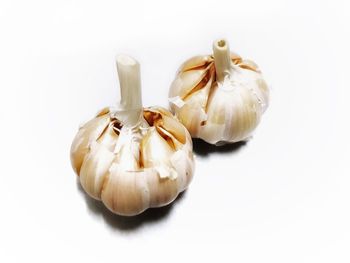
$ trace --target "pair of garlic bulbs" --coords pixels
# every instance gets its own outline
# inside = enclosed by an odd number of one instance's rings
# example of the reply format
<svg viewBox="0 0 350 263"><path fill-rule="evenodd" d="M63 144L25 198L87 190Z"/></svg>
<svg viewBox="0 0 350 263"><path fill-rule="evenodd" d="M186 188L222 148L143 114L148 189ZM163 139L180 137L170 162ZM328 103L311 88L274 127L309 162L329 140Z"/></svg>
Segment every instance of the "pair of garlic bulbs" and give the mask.
<svg viewBox="0 0 350 263"><path fill-rule="evenodd" d="M141 94L140 67L136 60L128 56L122 55L117 58L117 65L121 94L121 100L117 107L104 108L91 120L81 126L71 146L71 162L83 188L91 197L102 201L108 209L117 214L128 216L136 215L151 207L158 207L166 205L175 200L179 193L185 190L191 181L194 170L194 162L191 137L198 137L210 143L234 142L246 139L257 125L268 104L268 90L259 70L253 62L241 59L238 55L231 54L227 44L224 40L214 42L214 56L197 56L185 62L180 68L170 89L169 98L171 108L175 115L161 107L143 108Z"/></svg>

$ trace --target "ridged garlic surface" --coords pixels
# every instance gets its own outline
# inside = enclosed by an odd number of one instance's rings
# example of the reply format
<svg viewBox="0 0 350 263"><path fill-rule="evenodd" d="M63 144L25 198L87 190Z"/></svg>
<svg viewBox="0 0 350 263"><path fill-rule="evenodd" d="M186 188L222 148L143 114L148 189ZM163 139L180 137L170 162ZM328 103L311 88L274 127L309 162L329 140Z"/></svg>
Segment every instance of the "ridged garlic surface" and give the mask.
<svg viewBox="0 0 350 263"><path fill-rule="evenodd" d="M260 121L262 115L268 106L269 100L269 91L266 83L257 65L253 62L242 58L236 54L230 52L227 41L223 40L214 41L213 48L213 55L199 56L193 57L182 64L178 71L175 79L170 87L169 96L169 101L171 109L188 130L193 138L200 138L212 144L232 143L244 140L249 137Z"/></svg>
<svg viewBox="0 0 350 263"><path fill-rule="evenodd" d="M168 111L160 107L143 108L141 100L140 72L138 62L129 56L118 56L117 63L121 92L121 102L117 108L106 108L99 112L96 117L81 126L71 146L71 163L80 180L83 189L92 197L103 202L109 210L117 214L128 216L136 215L151 207L157 207L166 205L173 201L179 193L185 190L192 179L194 168L191 137L183 125Z"/></svg>

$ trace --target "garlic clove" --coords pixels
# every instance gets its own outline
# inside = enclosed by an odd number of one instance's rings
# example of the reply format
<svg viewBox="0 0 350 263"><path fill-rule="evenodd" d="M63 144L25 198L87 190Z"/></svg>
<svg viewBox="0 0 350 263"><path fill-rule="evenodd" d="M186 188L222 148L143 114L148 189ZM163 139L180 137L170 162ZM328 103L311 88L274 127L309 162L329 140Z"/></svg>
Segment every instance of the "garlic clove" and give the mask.
<svg viewBox="0 0 350 263"><path fill-rule="evenodd" d="M183 63L180 67L179 72L184 72L196 69L205 69L213 60L214 59L210 56L196 56L194 57L189 59Z"/></svg>
<svg viewBox="0 0 350 263"><path fill-rule="evenodd" d="M101 194L104 181L107 174L112 163L115 158L114 154L107 149L104 145L101 145L94 141L90 146L90 152L85 156L83 164L80 171L80 182L84 190L92 197L99 200L101 198Z"/></svg>
<svg viewBox="0 0 350 263"><path fill-rule="evenodd" d="M158 207L166 205L174 201L177 196L177 194L180 190L182 192L184 189L179 188L179 184L178 182L182 176L174 179L164 178L160 178L159 175L158 170L150 169L152 170L147 170L143 173L147 173L147 185L149 192L154 194L150 194L149 205L152 207Z"/></svg>
<svg viewBox="0 0 350 263"><path fill-rule="evenodd" d="M193 89L197 88L197 90L203 87L203 82L200 81L204 78L205 78L207 71L206 69L199 69L194 72L185 71L185 72L180 73L178 78L173 82L171 91L170 95L171 97L176 96L180 96L178 97L183 98L187 96L188 94L193 93Z"/></svg>
<svg viewBox="0 0 350 263"><path fill-rule="evenodd" d="M180 68L175 79L170 87L169 96L169 103L171 109L188 130L193 138L200 138L210 143L215 144L231 143L244 140L248 138L257 126L269 103L269 91L258 67L253 61L242 59L239 55L230 52L227 41L223 40L214 41L213 48L213 55L209 56L195 57L185 62Z"/></svg>
<svg viewBox="0 0 350 263"><path fill-rule="evenodd" d="M169 116L164 116L163 118L163 122L159 125L164 131L170 134L178 141L182 144L185 144L187 139L186 136L185 128L179 122L173 118L167 117Z"/></svg>
<svg viewBox="0 0 350 263"><path fill-rule="evenodd" d="M149 197L149 191L147 185L147 177L143 176L143 172L127 171L117 164L113 164L110 169L108 173L104 182L103 190L101 195L101 199L108 209L115 213L128 216L136 215L144 211L146 206L147 208L150 204Z"/></svg>
<svg viewBox="0 0 350 263"><path fill-rule="evenodd" d="M109 122L109 116L105 114L95 118L91 120L82 127L79 130L72 144L71 151L71 160L74 171L79 174L80 169L83 162L84 157L87 153L89 149L89 143L97 139L101 134L108 124Z"/></svg>
<svg viewBox="0 0 350 263"><path fill-rule="evenodd" d="M167 157L173 154L174 150L172 147L172 142L169 144L158 132L155 127L153 127L148 130L146 135L143 137L141 146L142 154L141 152L142 158L142 164L144 168L156 167L164 165L169 165L170 159ZM168 176L162 175L160 172L160 178ZM168 169L166 172L170 172Z"/></svg>
<svg viewBox="0 0 350 263"><path fill-rule="evenodd" d="M186 189L191 181L194 170L194 162L192 150L192 143L190 135L183 125L167 110L159 107L142 108L139 70L139 65L133 58L122 56L117 58L118 72L121 90L121 101L116 109L111 108L105 109L98 113L96 117L82 126L73 142L71 149L71 157L72 165L80 178L80 182L83 188L90 196L103 202L109 210L117 214L129 216L138 214L150 207L157 207L165 205L173 201L179 193Z"/></svg>
<svg viewBox="0 0 350 263"><path fill-rule="evenodd" d="M177 116L179 120L188 130L192 136L193 136L198 133L201 126L201 125L205 123L207 119L207 115L204 109L201 107L199 102L195 101L191 104L187 103L184 106L177 110L174 111L177 112Z"/></svg>
<svg viewBox="0 0 350 263"><path fill-rule="evenodd" d="M117 133L114 130L114 124L112 121L109 125L100 136L99 138L91 142L89 147L89 151L90 152L86 153L80 173L80 182L84 190L92 197L96 199L100 199L101 189L102 191L102 185L109 168L116 157L113 153L118 137Z"/></svg>
<svg viewBox="0 0 350 263"><path fill-rule="evenodd" d="M152 108L150 108L146 111L144 111L144 117L147 122L152 125L155 125L157 129L160 133L167 133L168 135L171 134L171 137L175 139L181 143L181 144L185 144L186 142L186 132L184 126L175 119L174 119L173 115L170 115L168 111L161 108L155 109L157 110L152 110Z"/></svg>

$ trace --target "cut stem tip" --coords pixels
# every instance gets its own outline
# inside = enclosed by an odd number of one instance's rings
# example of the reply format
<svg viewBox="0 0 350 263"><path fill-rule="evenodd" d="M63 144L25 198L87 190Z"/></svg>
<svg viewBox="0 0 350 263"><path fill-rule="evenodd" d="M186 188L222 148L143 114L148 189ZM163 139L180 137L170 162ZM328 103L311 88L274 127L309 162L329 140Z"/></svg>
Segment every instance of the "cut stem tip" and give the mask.
<svg viewBox="0 0 350 263"><path fill-rule="evenodd" d="M213 42L213 53L216 71L218 81L222 81L227 73L231 70L231 56L229 47L228 42L224 39L220 39Z"/></svg>
<svg viewBox="0 0 350 263"><path fill-rule="evenodd" d="M121 99L120 103L120 107L125 111L130 111L128 119L129 125L136 125L139 120L142 109L141 81L140 74L140 66L138 62L133 58L129 56L125 55L119 55L116 60L118 74L119 78Z"/></svg>

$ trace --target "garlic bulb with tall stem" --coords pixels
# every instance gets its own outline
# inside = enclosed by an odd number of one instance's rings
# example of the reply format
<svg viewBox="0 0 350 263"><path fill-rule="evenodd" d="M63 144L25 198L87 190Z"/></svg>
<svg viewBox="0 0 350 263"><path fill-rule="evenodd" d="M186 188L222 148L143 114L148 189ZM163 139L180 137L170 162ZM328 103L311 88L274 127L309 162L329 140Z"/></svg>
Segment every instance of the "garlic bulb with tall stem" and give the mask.
<svg viewBox="0 0 350 263"><path fill-rule="evenodd" d="M113 213L129 216L138 214L150 207L157 207L166 205L173 201L179 193L186 189L192 178L194 166L191 137L183 125L168 111L159 107L142 108L140 70L139 62L128 56L122 55L117 58L117 65L121 94L120 104L116 108L108 107L99 112L96 117L89 121L80 128L71 146L71 159L72 165L79 178L83 189L92 197L102 201Z"/></svg>
<svg viewBox="0 0 350 263"><path fill-rule="evenodd" d="M229 46L226 40L222 39L213 42L213 55L199 56L194 57L186 61L180 68L170 88L169 95L169 100L171 109L182 123L186 126L193 138L200 138L212 144L232 143L244 140L248 138L254 130L260 121L262 115L268 106L269 100L269 91L266 83L257 65L252 61L243 59L236 54L230 52Z"/></svg>

